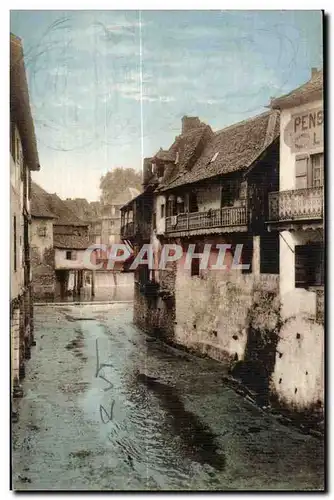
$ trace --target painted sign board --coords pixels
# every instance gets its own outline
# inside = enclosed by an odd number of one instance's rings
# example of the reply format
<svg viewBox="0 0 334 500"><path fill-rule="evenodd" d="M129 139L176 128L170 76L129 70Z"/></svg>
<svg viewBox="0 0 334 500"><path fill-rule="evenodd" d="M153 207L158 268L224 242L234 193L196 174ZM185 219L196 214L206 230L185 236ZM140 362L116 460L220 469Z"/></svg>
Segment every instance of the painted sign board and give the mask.
<svg viewBox="0 0 334 500"><path fill-rule="evenodd" d="M290 120L284 131L284 141L291 149L292 153L305 152L310 150L323 148L323 125L324 117L323 108L319 107L297 113L292 115Z"/></svg>

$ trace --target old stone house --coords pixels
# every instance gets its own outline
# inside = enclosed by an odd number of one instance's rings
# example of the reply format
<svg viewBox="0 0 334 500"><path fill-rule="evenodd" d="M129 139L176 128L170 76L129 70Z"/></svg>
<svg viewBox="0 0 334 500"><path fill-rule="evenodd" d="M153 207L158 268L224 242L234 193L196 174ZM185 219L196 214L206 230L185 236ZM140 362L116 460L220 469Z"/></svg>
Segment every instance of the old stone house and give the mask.
<svg viewBox="0 0 334 500"><path fill-rule="evenodd" d="M280 111L281 120L280 163L279 190L270 194L268 228L272 234L279 234L280 254L280 293L282 326L277 351L273 385L280 400L289 402L293 401L299 408L308 405L322 407L324 395L324 202L324 152L323 125L324 119L323 96L323 71L313 70L311 78L308 82L286 95L273 100L271 104L272 108Z"/></svg>
<svg viewBox="0 0 334 500"><path fill-rule="evenodd" d="M11 230L10 247L11 254L10 269L10 317L11 339L11 389L14 396L21 395L20 380L25 376L25 360L29 358L31 347L34 343L33 332L33 307L31 293L30 240L30 225L31 219L30 208L31 186L31 171L35 171L40 169L34 126L30 108L28 87L25 69L23 50L21 40L11 33L10 38L10 194L10 226Z"/></svg>
<svg viewBox="0 0 334 500"><path fill-rule="evenodd" d="M49 204L48 194L39 186L32 181L31 198L31 254L32 276L32 291L34 299L44 299L53 298L55 293L55 277L54 258L53 235L53 224L57 217L50 209Z"/></svg>
<svg viewBox="0 0 334 500"><path fill-rule="evenodd" d="M87 269L84 259L85 252L89 245L88 224L77 217L57 195L48 193L35 183L32 182L33 216L34 237L33 242L33 252L34 256L33 275L34 291L36 299L50 295L62 298L70 292L78 295L84 284L84 273Z"/></svg>

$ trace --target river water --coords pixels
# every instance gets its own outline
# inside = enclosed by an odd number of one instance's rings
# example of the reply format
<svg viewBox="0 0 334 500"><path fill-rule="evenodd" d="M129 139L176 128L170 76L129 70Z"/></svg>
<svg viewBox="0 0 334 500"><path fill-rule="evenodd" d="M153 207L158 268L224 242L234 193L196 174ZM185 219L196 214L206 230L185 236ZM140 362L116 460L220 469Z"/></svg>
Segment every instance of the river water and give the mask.
<svg viewBox="0 0 334 500"><path fill-rule="evenodd" d="M24 387L25 397L15 403L19 414L19 421L13 425L13 485L16 490L147 490L156 491L185 490L314 490L323 488L323 445L321 441L278 423L274 416L267 414L227 386L223 379L227 367L212 360L200 359L164 345L143 333L132 324L132 304L115 303L100 305L51 305L35 307L35 335L37 344L27 365Z"/></svg>

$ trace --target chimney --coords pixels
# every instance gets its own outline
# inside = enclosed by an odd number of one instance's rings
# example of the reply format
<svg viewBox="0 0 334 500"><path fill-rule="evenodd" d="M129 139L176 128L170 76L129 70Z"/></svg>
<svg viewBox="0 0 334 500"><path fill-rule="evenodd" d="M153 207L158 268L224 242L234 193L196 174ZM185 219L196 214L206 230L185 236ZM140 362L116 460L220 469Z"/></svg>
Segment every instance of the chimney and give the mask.
<svg viewBox="0 0 334 500"><path fill-rule="evenodd" d="M184 134L193 129L200 127L201 123L198 117L192 117L184 116L182 119L182 134Z"/></svg>
<svg viewBox="0 0 334 500"><path fill-rule="evenodd" d="M316 67L312 67L311 70L311 79L312 79L317 75L318 71L318 69Z"/></svg>

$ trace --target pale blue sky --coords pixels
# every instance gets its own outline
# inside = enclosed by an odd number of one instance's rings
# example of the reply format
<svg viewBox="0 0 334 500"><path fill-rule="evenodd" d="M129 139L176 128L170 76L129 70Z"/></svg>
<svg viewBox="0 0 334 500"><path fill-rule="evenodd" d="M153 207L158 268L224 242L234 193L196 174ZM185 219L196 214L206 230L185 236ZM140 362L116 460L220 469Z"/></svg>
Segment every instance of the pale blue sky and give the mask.
<svg viewBox="0 0 334 500"><path fill-rule="evenodd" d="M56 192L62 197L85 197L90 200L99 198L99 177L112 168L119 166L141 169L140 36L139 11L11 11L11 31L23 39L32 107L38 141L41 169L33 178L50 192ZM144 156L151 156L161 147L168 148L180 131L181 119L184 114L198 116L215 130L262 112L272 96L278 96L296 87L310 78L311 67L322 67L322 19L320 11L142 11L142 51Z"/></svg>

